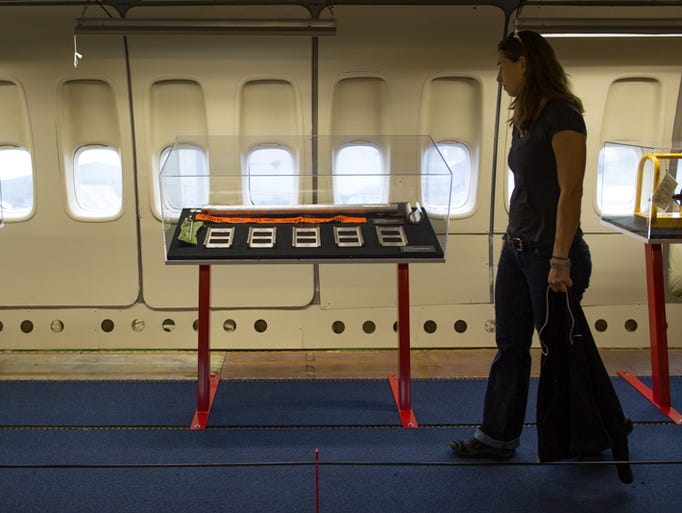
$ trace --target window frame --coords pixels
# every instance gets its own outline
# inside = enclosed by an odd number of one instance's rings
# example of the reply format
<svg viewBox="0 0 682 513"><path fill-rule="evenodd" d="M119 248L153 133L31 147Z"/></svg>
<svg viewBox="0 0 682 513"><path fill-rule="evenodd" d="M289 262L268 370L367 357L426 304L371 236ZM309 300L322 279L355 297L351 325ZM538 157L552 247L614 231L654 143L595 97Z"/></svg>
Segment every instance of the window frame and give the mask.
<svg viewBox="0 0 682 513"><path fill-rule="evenodd" d="M71 157L66 175L66 181L67 208L70 215L75 219L85 222L105 222L115 220L121 217L124 211L124 187L123 164L120 149L107 144L97 143L87 143L79 146L75 149ZM79 160L84 152L103 149L112 151L118 158L118 162L120 174L120 204L116 210L106 211L102 211L92 210L82 205L78 190L79 184L78 176L79 171L78 166Z"/></svg>
<svg viewBox="0 0 682 513"><path fill-rule="evenodd" d="M293 150L288 145L277 143L259 143L250 147L244 156L243 163L244 168L242 186L243 204L253 206L259 205L263 206L268 205L294 205L298 203L301 192L300 187L300 172L298 168L296 156ZM254 201L254 196L252 193L253 184L251 180L252 176L256 179L259 175L251 175L251 158L255 153L267 150L279 150L283 151L289 156L291 164L291 170L290 174L284 174L280 176L274 175L261 175L263 177L271 176L274 178L283 178L291 177L293 188L292 186L291 198L288 203L259 203Z"/></svg>
<svg viewBox="0 0 682 513"><path fill-rule="evenodd" d="M386 158L382 147L378 144L372 141L359 140L357 141L350 141L339 146L334 153L333 157L332 176L333 198L334 204L339 204L343 205L350 204L382 204L387 203L390 197L390 182L389 177L386 172ZM341 200L339 182L343 178L349 176L368 176L366 177L378 176L380 181L380 199L377 201L363 201L359 203L348 203ZM350 148L373 148L380 159L378 173L369 173L361 175L347 174L339 174L339 159L343 152Z"/></svg>
<svg viewBox="0 0 682 513"><path fill-rule="evenodd" d="M21 222L32 218L35 213L36 207L36 200L35 173L32 155L28 149L22 146L9 144L5 145L0 145L0 152L7 151L19 151L24 153L24 157L28 158L28 167L30 172L16 177L19 178L26 176L30 176L31 180L31 207L26 207L9 209L0 205L0 227L5 222ZM0 184L0 200L6 203L7 193L7 183L4 187ZM6 183L8 178L4 179ZM0 183L2 179L0 175Z"/></svg>
<svg viewBox="0 0 682 513"><path fill-rule="evenodd" d="M599 151L597 163L596 184L595 198L594 200L596 213L601 216L610 216L629 215L633 213L636 201L635 192L636 194L637 171L640 160L644 153L631 146L615 146L602 146ZM631 152L633 156L632 165L625 166L630 169L630 177L631 184L626 184L631 190L631 196L627 203L623 205L620 209L611 206L611 208L604 208L604 185L606 179L604 175L604 154L606 150L625 151ZM645 166L645 173L649 170Z"/></svg>
<svg viewBox="0 0 682 513"><path fill-rule="evenodd" d="M166 162L176 145L175 143L171 143L162 147L157 156L158 162L158 168L156 174L157 179L153 181L155 208L160 218L164 217L179 218L181 212L183 207L178 208L169 202L167 193L162 194L161 177L161 173ZM204 181L209 182L210 171L209 160L206 149L197 144L192 144L184 143L177 146L177 151L182 152L186 150L191 150L195 151L197 155L201 155L204 168L192 175L187 175L187 177L207 177ZM210 196L210 190L206 189L204 200L199 199L200 203L208 203ZM182 190L179 195L182 197Z"/></svg>
<svg viewBox="0 0 682 513"><path fill-rule="evenodd" d="M466 165L468 172L464 179L465 199L456 205L453 205L453 201L456 195L452 188L456 185L455 176L455 171L448 165L452 173L451 177L450 192L450 203L447 212L451 218L456 217L466 217L471 215L474 211L476 194L475 187L477 180L475 179L473 161L471 148L464 141L453 139L443 139L445 140L434 141L436 148L430 147L424 152L422 165L426 167L426 162L430 158L429 151L438 151L447 164L447 159L443 152L443 146L447 145L456 147L463 150L466 160ZM425 182L429 175L422 174L421 185L421 198L423 206L429 211L430 215L443 216L447 213L442 209L438 209L426 201L426 195L427 185Z"/></svg>

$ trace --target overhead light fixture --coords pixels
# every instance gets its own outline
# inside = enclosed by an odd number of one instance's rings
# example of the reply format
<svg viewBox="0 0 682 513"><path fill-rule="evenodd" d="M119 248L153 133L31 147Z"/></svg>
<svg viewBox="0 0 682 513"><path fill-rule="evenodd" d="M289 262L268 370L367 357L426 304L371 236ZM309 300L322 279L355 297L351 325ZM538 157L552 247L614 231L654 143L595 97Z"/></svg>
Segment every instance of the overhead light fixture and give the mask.
<svg viewBox="0 0 682 513"><path fill-rule="evenodd" d="M336 19L319 20L303 19L187 19L139 18L77 18L74 34L79 35L89 34L102 35L106 34L123 35L278 35L296 35L313 36L336 35Z"/></svg>
<svg viewBox="0 0 682 513"><path fill-rule="evenodd" d="M638 37L682 37L682 18L640 18L636 19L618 18L564 18L560 19L546 18L527 18L519 20L519 30L530 30L541 33L546 37L625 37L629 38Z"/></svg>

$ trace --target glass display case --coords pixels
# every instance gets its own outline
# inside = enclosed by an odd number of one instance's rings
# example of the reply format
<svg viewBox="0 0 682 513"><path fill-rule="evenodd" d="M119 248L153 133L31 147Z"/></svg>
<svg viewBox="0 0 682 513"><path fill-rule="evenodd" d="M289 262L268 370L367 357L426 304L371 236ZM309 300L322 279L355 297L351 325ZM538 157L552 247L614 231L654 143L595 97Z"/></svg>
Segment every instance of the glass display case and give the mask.
<svg viewBox="0 0 682 513"><path fill-rule="evenodd" d="M599 186L597 198L603 224L646 242L679 242L682 238L682 216L680 211L682 174L682 142L663 143L619 142L605 142L600 154L598 170L599 176Z"/></svg>
<svg viewBox="0 0 682 513"><path fill-rule="evenodd" d="M452 186L452 173L433 140L426 135L394 135L336 136L196 136L178 137L169 151L164 152L159 181L159 190L166 263L210 263L338 262L373 261L390 262L441 261L445 260Z"/></svg>

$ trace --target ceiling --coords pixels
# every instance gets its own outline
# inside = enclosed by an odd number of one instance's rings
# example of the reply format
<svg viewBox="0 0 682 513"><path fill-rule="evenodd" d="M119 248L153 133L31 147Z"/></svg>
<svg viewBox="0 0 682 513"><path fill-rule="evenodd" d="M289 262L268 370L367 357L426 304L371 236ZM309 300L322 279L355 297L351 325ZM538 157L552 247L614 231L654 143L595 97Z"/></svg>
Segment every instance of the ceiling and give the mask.
<svg viewBox="0 0 682 513"><path fill-rule="evenodd" d="M236 6L243 5L254 6L299 5L305 7L314 18L330 6L341 5L490 5L498 7L508 14L512 13L520 4L531 6L551 5L558 6L564 5L591 7L605 6L612 7L639 6L655 7L660 6L681 7L681 0L424 0L420 1L416 0L0 0L0 6L6 5L19 6L52 6L65 5L82 6L99 4L107 6L117 11L123 16L128 10L141 6Z"/></svg>

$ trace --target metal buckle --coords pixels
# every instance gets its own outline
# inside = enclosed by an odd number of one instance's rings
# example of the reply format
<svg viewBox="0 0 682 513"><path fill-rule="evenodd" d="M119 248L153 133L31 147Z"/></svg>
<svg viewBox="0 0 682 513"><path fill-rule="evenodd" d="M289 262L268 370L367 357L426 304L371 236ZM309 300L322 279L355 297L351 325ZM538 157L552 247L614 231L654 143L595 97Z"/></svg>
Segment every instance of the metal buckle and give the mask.
<svg viewBox="0 0 682 513"><path fill-rule="evenodd" d="M250 248L272 248L275 246L276 238L276 227L250 227L247 240Z"/></svg>
<svg viewBox="0 0 682 513"><path fill-rule="evenodd" d="M334 232L335 242L338 247L362 247L364 243L360 226L345 227L334 226Z"/></svg>
<svg viewBox="0 0 682 513"><path fill-rule="evenodd" d="M320 247L320 230L319 226L314 227L293 227L292 244L293 247Z"/></svg>
<svg viewBox="0 0 682 513"><path fill-rule="evenodd" d="M387 226L377 226L376 229L379 242L382 247L395 246L407 246L407 239L402 225L397 227Z"/></svg>
<svg viewBox="0 0 682 513"><path fill-rule="evenodd" d="M524 252L524 243L522 239L515 237L508 236L508 240L511 246L516 250L520 252Z"/></svg>
<svg viewBox="0 0 682 513"><path fill-rule="evenodd" d="M230 248L233 242L235 229L234 227L225 228L219 227L208 227L204 243L205 247L210 248Z"/></svg>

